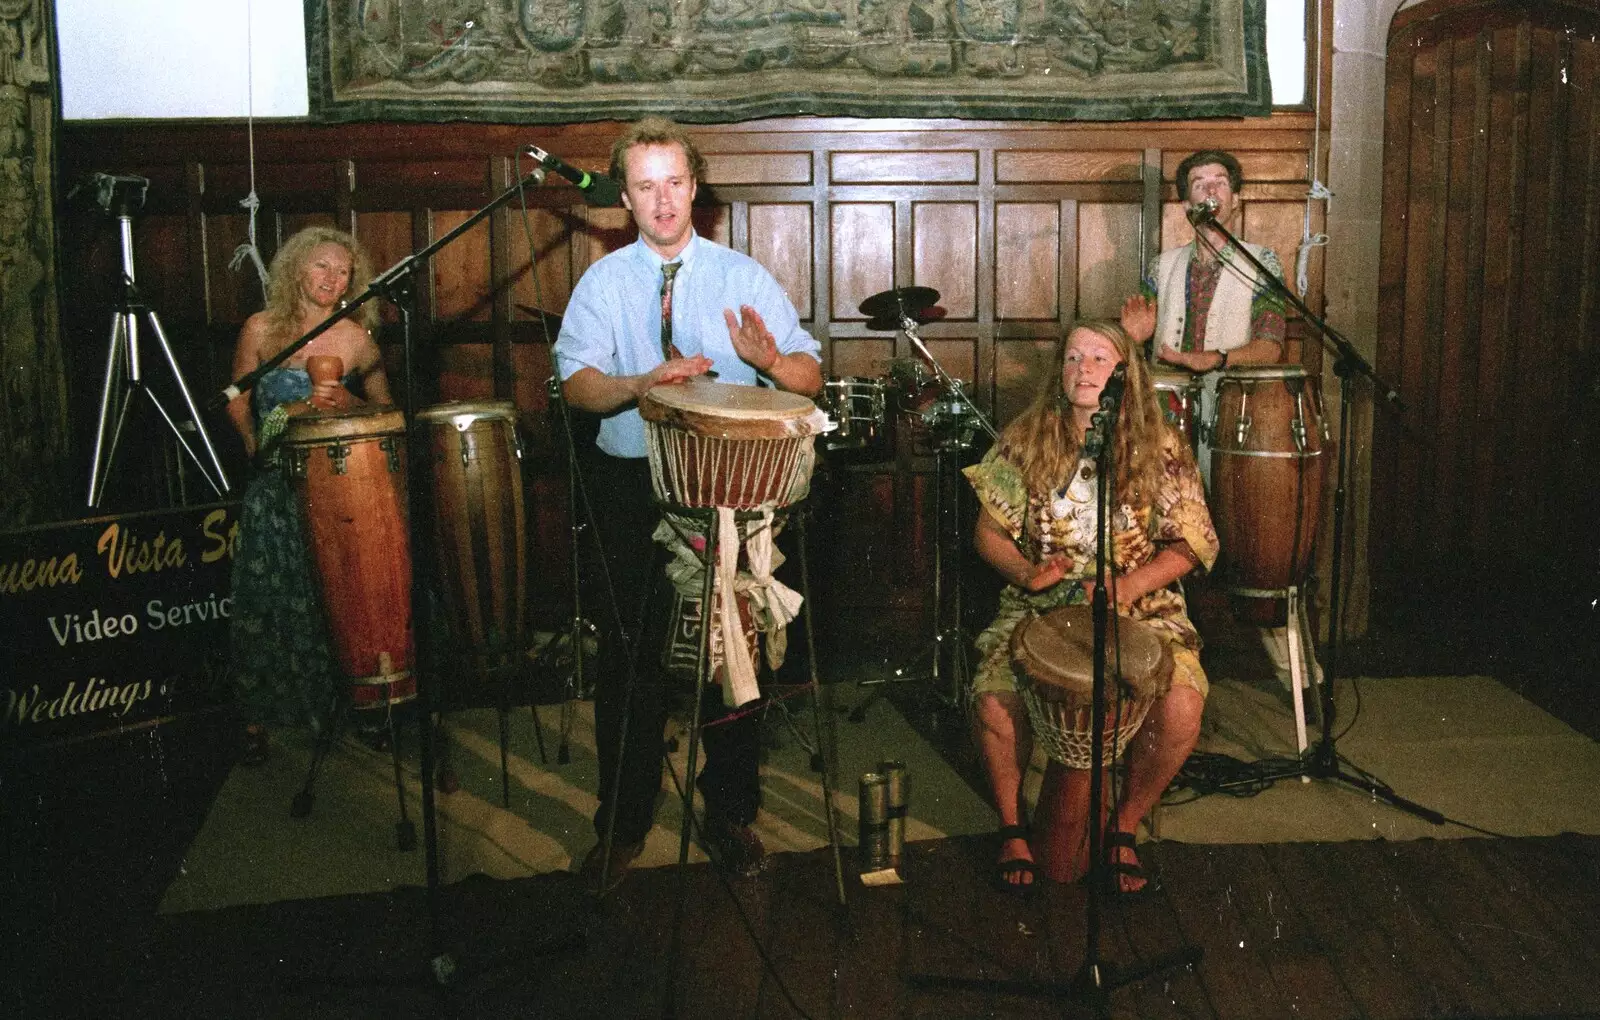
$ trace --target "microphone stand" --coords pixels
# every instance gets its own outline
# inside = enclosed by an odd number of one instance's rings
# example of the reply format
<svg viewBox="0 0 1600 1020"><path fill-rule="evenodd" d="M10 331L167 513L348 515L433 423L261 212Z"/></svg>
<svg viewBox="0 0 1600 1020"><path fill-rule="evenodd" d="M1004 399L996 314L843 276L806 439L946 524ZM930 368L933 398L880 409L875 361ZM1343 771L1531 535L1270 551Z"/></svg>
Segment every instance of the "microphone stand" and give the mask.
<svg viewBox="0 0 1600 1020"><path fill-rule="evenodd" d="M427 597L432 564L431 530L423 526L423 507L411 475L425 462L421 455L428 447L416 422L416 383L414 370L413 307L416 274L427 267L433 255L531 186L544 182L545 170L537 167L456 227L427 246L403 258L373 280L363 292L282 351L216 394L207 406L217 409L253 387L265 374L373 298L382 297L394 304L401 318L403 343L402 408L407 425L407 499L413 566L411 593L413 612L423 618L412 625L416 642L420 729L421 804L424 834L428 927L428 973L436 985L448 988L461 978L457 958L443 947L440 900L441 886L437 816L434 793L435 743L433 720L436 704L435 664ZM531 950L539 954L569 947L575 937L558 935ZM523 956L508 947L489 963L502 967Z"/></svg>
<svg viewBox="0 0 1600 1020"><path fill-rule="evenodd" d="M1335 711L1333 685L1336 680L1341 642L1341 614L1343 543L1351 424L1352 380L1358 375L1366 377L1392 410L1400 413L1406 409L1396 389L1380 378L1371 364L1337 331L1309 309L1302 300L1221 223L1217 221L1209 206L1202 206L1191 214L1197 235L1205 227L1217 231L1256 271L1257 277L1285 299L1315 329L1320 340L1334 358L1333 369L1340 382L1340 421L1335 483L1332 558L1329 607L1330 622L1324 682L1319 687L1321 732L1319 740L1300 760L1285 768L1264 767L1251 779L1309 778L1334 780L1381 799L1392 806L1439 826L1448 821L1443 814L1399 796L1382 782L1344 770L1336 749L1333 728Z"/></svg>
<svg viewBox="0 0 1600 1020"><path fill-rule="evenodd" d="M1203 952L1199 946L1187 946L1149 958L1133 967L1121 968L1100 958L1101 900L1116 874L1105 862L1103 784L1101 780L1105 767L1104 729L1107 712L1107 637L1110 627L1110 579L1112 575L1110 525L1111 478L1114 467L1111 439L1119 413L1126 374L1126 362L1115 367L1100 396L1099 408L1084 439L1083 452L1096 463L1096 529L1095 586L1091 601L1093 627L1091 709L1091 752L1088 819L1090 864L1084 884L1087 891L1084 959L1068 983L953 978L913 974L910 980L915 985L982 990L1086 1003L1095 1009L1095 1016L1106 1015L1110 992L1161 971L1198 964Z"/></svg>

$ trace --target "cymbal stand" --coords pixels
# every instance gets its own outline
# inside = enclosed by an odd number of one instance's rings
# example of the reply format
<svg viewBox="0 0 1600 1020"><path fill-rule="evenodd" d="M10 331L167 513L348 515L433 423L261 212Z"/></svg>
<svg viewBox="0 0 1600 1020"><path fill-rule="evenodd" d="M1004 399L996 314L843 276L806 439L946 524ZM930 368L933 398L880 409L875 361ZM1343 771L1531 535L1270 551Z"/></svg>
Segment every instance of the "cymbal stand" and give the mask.
<svg viewBox="0 0 1600 1020"><path fill-rule="evenodd" d="M121 268L119 301L112 314L105 373L87 495L87 507L98 509L105 495L105 488L136 392L147 396L184 454L188 456L217 496L223 497L232 489L155 310L143 302L135 284L132 230L132 210L143 203L147 179L96 174L99 204L109 213L114 206L119 228ZM180 425L146 381L139 341L139 323L142 316L155 339L189 417ZM184 433L185 425L194 431L207 456L204 462Z"/></svg>
<svg viewBox="0 0 1600 1020"><path fill-rule="evenodd" d="M941 397L936 407L955 407L955 428L941 436L937 414L930 420L935 458L934 514L937 528L934 545L934 634L930 647L917 659L930 658L930 668L926 673L901 666L890 677L862 680L856 686L877 688L850 711L851 722L862 722L868 709L889 684L927 681L944 708L961 706L969 678L965 638L962 629L962 584L960 518L960 487L947 497L946 489L953 477L959 477L959 454L972 445L971 424L982 428L992 440L998 438L997 430L969 396L962 381L953 378L932 355L918 333L918 324L897 293L898 316L901 330L937 378ZM947 600L945 550L947 538L952 538L954 569ZM947 646L952 667L946 682L942 666Z"/></svg>

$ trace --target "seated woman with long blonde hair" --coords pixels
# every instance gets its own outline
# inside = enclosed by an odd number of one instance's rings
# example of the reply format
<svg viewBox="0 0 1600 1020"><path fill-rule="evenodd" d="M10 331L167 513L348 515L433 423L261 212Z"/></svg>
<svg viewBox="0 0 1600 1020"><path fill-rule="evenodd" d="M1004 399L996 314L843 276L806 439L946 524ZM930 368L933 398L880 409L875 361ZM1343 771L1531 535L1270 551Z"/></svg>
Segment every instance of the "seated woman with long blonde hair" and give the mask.
<svg viewBox="0 0 1600 1020"><path fill-rule="evenodd" d="M1209 570L1219 548L1193 456L1184 439L1165 421L1145 366L1122 327L1108 320L1077 324L1058 349L1054 369L1029 408L1008 425L983 461L965 470L982 507L974 539L978 554L1007 580L996 619L976 640L981 662L973 678L975 734L999 813L1001 842L994 880L997 888L1024 892L1035 880L1033 852L1023 823L1022 780L1032 754L1032 729L1011 667L1010 638L1022 620L1061 606L1088 602L1094 587L1097 509L1095 462L1083 454L1084 441L1108 379L1117 364L1127 364L1124 392L1112 437L1114 472L1111 564L1116 612L1149 625L1173 651L1174 669L1171 690L1156 701L1129 752L1127 781L1108 819L1106 839L1117 891L1133 893L1148 885L1134 847L1134 831L1194 748L1208 686L1199 658L1200 641L1177 581L1197 567ZM1057 875L1073 880L1088 871L1086 847ZM1087 771L1072 779L1087 788ZM1087 819L1075 820L1086 836Z"/></svg>

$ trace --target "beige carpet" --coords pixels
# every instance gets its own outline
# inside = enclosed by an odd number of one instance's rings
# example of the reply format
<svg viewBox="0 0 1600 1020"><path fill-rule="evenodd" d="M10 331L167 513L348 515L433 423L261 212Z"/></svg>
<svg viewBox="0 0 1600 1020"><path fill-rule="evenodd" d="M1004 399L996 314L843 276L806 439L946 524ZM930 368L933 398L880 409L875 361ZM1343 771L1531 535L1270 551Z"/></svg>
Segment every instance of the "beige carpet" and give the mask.
<svg viewBox="0 0 1600 1020"><path fill-rule="evenodd" d="M1408 677L1360 680L1360 718L1336 745L1343 756L1386 781L1398 794L1467 823L1506 835L1543 835L1566 831L1600 833L1600 747L1488 677ZM167 912L391 889L425 882L415 754L404 765L408 810L418 832L418 849L404 854L395 847L396 797L390 758L345 740L326 761L311 817L292 820L287 808L305 773L310 747L294 734L278 734L267 766L233 770L162 905ZM441 871L447 883L474 873L510 879L568 867L591 845L595 782L592 717L586 702L575 711L571 764L555 765L557 709L541 709L551 764L539 764L529 709L511 714L510 810L500 808L500 754L496 712L487 710L455 714L447 722L461 790L438 798ZM1470 829L1429 824L1340 783L1290 780L1249 799L1213 796L1160 811L1159 837L1194 842L1269 842L1466 836ZM838 815L849 875L856 832L857 778L885 757L906 762L911 785L909 839L988 832L995 822L986 803L886 699L877 701L859 725L844 718L856 692L842 684L833 718L839 742ZM1295 743L1287 689L1269 674L1234 668L1224 657L1214 669L1201 748L1247 759L1293 754ZM784 726L769 726L776 743L764 767L764 807L757 827L770 850L808 850L827 842L820 778L808 769L808 753ZM662 866L678 860L679 800L665 793L642 865ZM1340 727L1355 715L1355 686L1345 680L1338 689ZM813 729L808 709L795 721L808 738ZM674 761L682 771L684 747Z"/></svg>

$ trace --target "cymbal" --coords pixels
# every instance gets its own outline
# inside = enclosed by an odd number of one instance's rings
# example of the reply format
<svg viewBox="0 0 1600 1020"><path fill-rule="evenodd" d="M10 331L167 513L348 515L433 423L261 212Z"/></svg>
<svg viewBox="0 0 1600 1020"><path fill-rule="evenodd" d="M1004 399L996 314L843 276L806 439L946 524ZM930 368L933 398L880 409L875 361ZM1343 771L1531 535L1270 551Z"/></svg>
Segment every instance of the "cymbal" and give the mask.
<svg viewBox="0 0 1600 1020"><path fill-rule="evenodd" d="M522 312L529 316L531 321L536 324L543 322L552 336L559 333L562 323L562 317L557 314L545 311L536 307L518 303L515 307Z"/></svg>
<svg viewBox="0 0 1600 1020"><path fill-rule="evenodd" d="M868 297L859 305L859 311L870 319L891 318L897 321L903 315L914 317L920 311L936 303L940 296L938 291L931 288L911 286L888 290Z"/></svg>

